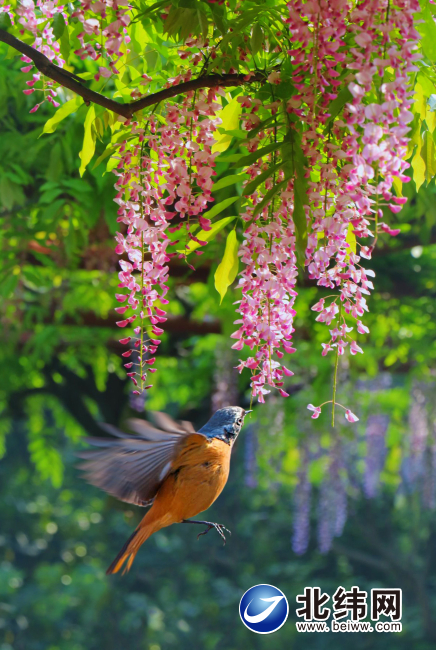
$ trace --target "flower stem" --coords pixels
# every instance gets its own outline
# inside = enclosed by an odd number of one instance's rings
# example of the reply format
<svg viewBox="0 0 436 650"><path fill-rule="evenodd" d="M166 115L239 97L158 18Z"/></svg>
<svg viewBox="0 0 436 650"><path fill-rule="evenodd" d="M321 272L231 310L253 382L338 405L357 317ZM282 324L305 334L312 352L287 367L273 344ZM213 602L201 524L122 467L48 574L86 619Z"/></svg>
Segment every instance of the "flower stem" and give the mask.
<svg viewBox="0 0 436 650"><path fill-rule="evenodd" d="M336 401L337 381L339 361L339 348L337 345L336 350L334 373L333 384L332 407L332 427L335 428L335 407ZM338 322L340 322L342 315L342 303L340 301L338 318Z"/></svg>
<svg viewBox="0 0 436 650"><path fill-rule="evenodd" d="M144 388L143 374L144 356L143 352L144 340L144 307L145 309L144 300L144 233L145 232L141 231L141 251L142 255L141 260L141 304L141 331L140 354L140 370L141 392ZM143 205L141 201L141 207L143 211Z"/></svg>

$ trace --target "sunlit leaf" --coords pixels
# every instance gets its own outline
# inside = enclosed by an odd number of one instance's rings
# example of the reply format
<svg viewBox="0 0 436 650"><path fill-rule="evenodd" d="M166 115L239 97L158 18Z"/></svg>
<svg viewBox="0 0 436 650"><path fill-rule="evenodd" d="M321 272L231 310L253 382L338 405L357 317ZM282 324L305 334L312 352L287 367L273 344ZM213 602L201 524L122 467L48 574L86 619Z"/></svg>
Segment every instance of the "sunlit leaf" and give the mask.
<svg viewBox="0 0 436 650"><path fill-rule="evenodd" d="M95 119L95 109L94 105L91 105L88 110L85 120L84 127L84 138L81 152L78 154L81 160L81 164L79 170L80 176L83 176L87 166L94 155L95 149L95 132L93 128L93 123Z"/></svg>
<svg viewBox="0 0 436 650"><path fill-rule="evenodd" d="M229 287L233 282L237 276L239 264L238 247L239 246L235 230L234 229L230 231L227 237L225 250L223 258L214 274L215 286L221 297L221 303Z"/></svg>
<svg viewBox="0 0 436 650"><path fill-rule="evenodd" d="M228 207L240 199L239 195L234 197L227 198L222 201L216 204L209 210L202 215L202 216L206 218L211 219Z"/></svg>
<svg viewBox="0 0 436 650"><path fill-rule="evenodd" d="M349 222L348 226L346 238L346 241L350 247L346 254L346 258L350 258L350 251L354 254L356 254L357 246L356 236L355 235L353 225Z"/></svg>
<svg viewBox="0 0 436 650"><path fill-rule="evenodd" d="M434 141L429 132L426 132L425 136L425 140L423 154L423 159L425 160L426 170L425 169L427 183L429 183L436 174L436 169L435 146Z"/></svg>
<svg viewBox="0 0 436 650"><path fill-rule="evenodd" d="M201 241L205 241L207 242L213 240L216 235L224 228L235 219L238 217L236 216L232 216L230 217L226 217L212 224L211 230L204 231L206 230L201 230L196 233L196 237ZM189 254L195 250L196 250L202 245L194 241L190 241L185 249L180 249L176 252Z"/></svg>
<svg viewBox="0 0 436 650"><path fill-rule="evenodd" d="M423 184L426 178L426 166L425 161L421 155L422 149L422 139L420 135L416 149L412 160L411 165L413 172L413 179L415 183L417 193Z"/></svg>
<svg viewBox="0 0 436 650"><path fill-rule="evenodd" d="M398 179L399 178L394 176L393 179L392 183L395 190L396 194L397 197L401 197L403 196L402 191L402 182Z"/></svg>
<svg viewBox="0 0 436 650"><path fill-rule="evenodd" d="M238 128L242 108L241 104L237 101L237 98L233 98L222 110L219 115L222 120L220 127L221 130L225 129L227 131L233 130ZM232 135L227 133L221 134L216 132L214 136L216 140L212 147L212 153L218 152L221 153L227 150L232 141Z"/></svg>
<svg viewBox="0 0 436 650"><path fill-rule="evenodd" d="M58 125L62 121L68 116L73 113L77 111L79 107L83 104L83 98L76 95L70 100L57 109L55 113L45 124L43 128L43 133L52 133L56 130Z"/></svg>
<svg viewBox="0 0 436 650"><path fill-rule="evenodd" d="M436 62L436 25L431 11L428 5L421 12L419 17L424 20L417 22L417 30L422 34L421 45L424 53L432 62Z"/></svg>

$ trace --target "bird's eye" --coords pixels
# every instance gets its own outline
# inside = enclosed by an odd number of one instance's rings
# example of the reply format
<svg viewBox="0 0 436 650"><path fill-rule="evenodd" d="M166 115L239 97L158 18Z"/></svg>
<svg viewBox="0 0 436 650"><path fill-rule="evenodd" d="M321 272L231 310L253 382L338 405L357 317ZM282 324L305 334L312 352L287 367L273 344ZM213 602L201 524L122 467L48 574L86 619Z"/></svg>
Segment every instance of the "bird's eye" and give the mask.
<svg viewBox="0 0 436 650"><path fill-rule="evenodd" d="M240 418L238 418L237 423L238 425L242 425L242 419Z"/></svg>

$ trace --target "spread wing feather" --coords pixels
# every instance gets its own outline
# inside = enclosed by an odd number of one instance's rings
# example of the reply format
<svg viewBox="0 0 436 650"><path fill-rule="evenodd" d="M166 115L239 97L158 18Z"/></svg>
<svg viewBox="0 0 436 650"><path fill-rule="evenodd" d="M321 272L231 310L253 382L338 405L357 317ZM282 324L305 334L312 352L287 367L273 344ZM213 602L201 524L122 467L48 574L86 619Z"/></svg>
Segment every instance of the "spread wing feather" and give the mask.
<svg viewBox="0 0 436 650"><path fill-rule="evenodd" d="M110 425L104 425L104 429L113 435L113 438L87 438L87 441L99 449L82 451L78 455L85 460L78 467L84 471L84 476L90 483L123 501L141 506L151 504L161 484L170 471L174 459L188 437L196 433L191 423L177 423L163 413L154 414L154 419L160 430L147 422L137 419L129 420L126 425L138 435L127 434Z"/></svg>

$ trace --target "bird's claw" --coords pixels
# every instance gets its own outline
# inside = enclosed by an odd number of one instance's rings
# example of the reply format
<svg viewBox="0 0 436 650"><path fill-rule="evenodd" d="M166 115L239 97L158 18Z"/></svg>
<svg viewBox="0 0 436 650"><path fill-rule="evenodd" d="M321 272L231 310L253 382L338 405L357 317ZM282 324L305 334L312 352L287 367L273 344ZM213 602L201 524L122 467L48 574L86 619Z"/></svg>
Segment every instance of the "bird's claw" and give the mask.
<svg viewBox="0 0 436 650"><path fill-rule="evenodd" d="M224 542L223 545L227 544L226 543L226 539L225 535L223 531L225 531L231 535L231 531L224 526L224 525L212 522L204 522L207 524L207 528L203 531L201 532L196 536L198 540L200 536L205 535L213 528L217 531L222 538Z"/></svg>

